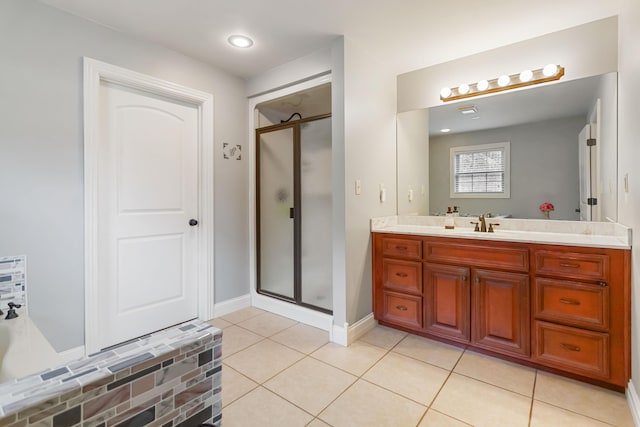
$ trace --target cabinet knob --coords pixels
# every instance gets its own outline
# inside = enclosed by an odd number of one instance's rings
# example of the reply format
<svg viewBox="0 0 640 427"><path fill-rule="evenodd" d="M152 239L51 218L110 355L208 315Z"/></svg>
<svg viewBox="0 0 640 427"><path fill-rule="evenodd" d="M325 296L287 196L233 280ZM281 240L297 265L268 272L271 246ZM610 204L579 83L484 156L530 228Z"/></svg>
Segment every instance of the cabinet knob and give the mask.
<svg viewBox="0 0 640 427"><path fill-rule="evenodd" d="M607 285L607 283L603 281L599 281L598 284L599 285L602 287L606 287Z"/></svg>
<svg viewBox="0 0 640 427"><path fill-rule="evenodd" d="M190 219L189 221L189 225L192 226L196 226L198 223L199 222L195 219Z"/></svg>
<svg viewBox="0 0 640 427"><path fill-rule="evenodd" d="M466 280L467 282L467 276L461 276L461 281L465 282Z"/></svg>
<svg viewBox="0 0 640 427"><path fill-rule="evenodd" d="M409 276L407 275L409 274L402 272L398 272L397 271L396 276L404 278Z"/></svg>
<svg viewBox="0 0 640 427"><path fill-rule="evenodd" d="M406 311L409 309L405 306L399 305L395 307L397 308L396 309L400 311Z"/></svg>

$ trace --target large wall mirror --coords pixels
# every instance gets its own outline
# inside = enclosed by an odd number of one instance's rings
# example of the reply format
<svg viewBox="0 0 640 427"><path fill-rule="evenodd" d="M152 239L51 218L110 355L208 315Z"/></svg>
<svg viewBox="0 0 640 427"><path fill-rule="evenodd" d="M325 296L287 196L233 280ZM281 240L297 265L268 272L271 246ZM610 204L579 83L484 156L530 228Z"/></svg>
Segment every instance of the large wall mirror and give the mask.
<svg viewBox="0 0 640 427"><path fill-rule="evenodd" d="M451 206L458 206L462 215L473 216L490 213L496 216L540 219L545 217L538 207L548 201L556 208L549 215L551 219L568 220L617 221L617 76L616 72L601 75L527 88L509 92L448 103L420 111L411 111L398 114L398 214L441 215ZM469 194L456 194L451 187L452 154L464 147L480 147L506 142L510 145L508 162L510 191L509 197L475 197Z"/></svg>

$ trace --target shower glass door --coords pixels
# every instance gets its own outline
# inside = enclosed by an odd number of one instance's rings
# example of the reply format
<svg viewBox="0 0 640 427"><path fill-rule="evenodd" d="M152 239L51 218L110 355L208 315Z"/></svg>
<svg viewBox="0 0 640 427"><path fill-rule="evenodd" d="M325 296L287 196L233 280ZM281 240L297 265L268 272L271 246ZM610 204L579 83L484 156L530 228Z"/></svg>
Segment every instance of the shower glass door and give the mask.
<svg viewBox="0 0 640 427"><path fill-rule="evenodd" d="M331 115L325 115L267 127L256 130L257 158L257 183L258 292L321 311L330 313L332 309L332 232L331 228L332 206L331 151Z"/></svg>
<svg viewBox="0 0 640 427"><path fill-rule="evenodd" d="M259 277L260 289L265 292L294 299L294 148L293 127L260 134L259 139L258 177L260 184L259 188L258 219Z"/></svg>
<svg viewBox="0 0 640 427"><path fill-rule="evenodd" d="M301 279L300 298L303 303L331 310L332 306L332 233L331 223L332 215L331 117L300 124L300 149L301 225Z"/></svg>

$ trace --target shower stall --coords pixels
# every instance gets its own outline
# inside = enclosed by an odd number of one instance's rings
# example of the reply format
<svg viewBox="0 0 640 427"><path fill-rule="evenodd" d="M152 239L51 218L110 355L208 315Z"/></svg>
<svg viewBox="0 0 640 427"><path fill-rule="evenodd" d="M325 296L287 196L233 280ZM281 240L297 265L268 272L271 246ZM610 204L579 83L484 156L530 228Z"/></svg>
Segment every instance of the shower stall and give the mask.
<svg viewBox="0 0 640 427"><path fill-rule="evenodd" d="M256 129L256 153L257 291L262 294L327 313L332 313L332 235L331 228L332 206L331 147L331 114L325 114L289 121Z"/></svg>

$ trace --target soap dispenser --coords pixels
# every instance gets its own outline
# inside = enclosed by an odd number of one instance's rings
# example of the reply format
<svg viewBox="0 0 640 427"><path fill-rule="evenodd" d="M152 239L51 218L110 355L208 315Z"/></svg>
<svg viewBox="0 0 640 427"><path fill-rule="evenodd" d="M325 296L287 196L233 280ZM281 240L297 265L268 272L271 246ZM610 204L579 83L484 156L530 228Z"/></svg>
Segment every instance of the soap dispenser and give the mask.
<svg viewBox="0 0 640 427"><path fill-rule="evenodd" d="M452 207L448 207L445 220L445 229L454 229L455 225L454 214L451 208Z"/></svg>

